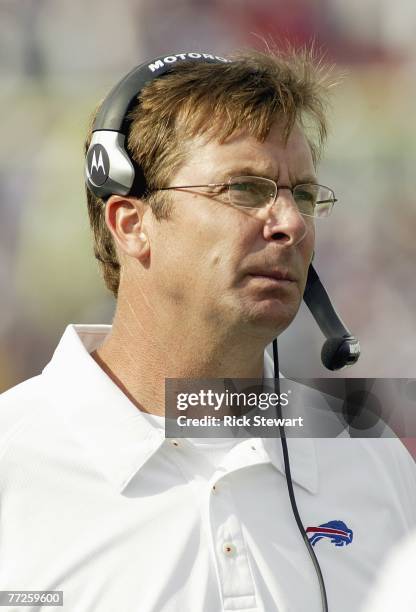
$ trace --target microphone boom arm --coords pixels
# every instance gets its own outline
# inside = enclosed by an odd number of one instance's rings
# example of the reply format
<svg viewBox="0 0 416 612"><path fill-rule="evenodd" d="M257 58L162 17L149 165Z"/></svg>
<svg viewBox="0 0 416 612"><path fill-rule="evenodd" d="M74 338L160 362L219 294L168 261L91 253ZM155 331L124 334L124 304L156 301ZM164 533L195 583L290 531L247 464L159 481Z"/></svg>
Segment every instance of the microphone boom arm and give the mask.
<svg viewBox="0 0 416 612"><path fill-rule="evenodd" d="M331 370L337 370L356 363L360 355L360 346L358 341L350 332L346 327L336 312L326 291L317 273L312 264L309 266L307 282L304 294L304 300L309 309L322 332L327 339L322 348L321 355L322 362L325 367Z"/></svg>

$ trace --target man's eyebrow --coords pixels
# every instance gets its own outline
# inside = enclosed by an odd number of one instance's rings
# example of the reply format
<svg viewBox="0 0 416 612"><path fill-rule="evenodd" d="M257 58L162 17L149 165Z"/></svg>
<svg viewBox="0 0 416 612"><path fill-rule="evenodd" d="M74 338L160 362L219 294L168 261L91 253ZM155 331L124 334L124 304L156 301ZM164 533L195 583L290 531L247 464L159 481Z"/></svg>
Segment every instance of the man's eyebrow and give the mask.
<svg viewBox="0 0 416 612"><path fill-rule="evenodd" d="M228 170L223 172L219 174L218 182L226 182L230 177L241 176L257 176L267 178L274 180L279 184L279 180L276 177L274 172L256 169L251 166L244 166ZM309 174L299 176L301 177L294 181L293 186L310 183L317 184L317 180L316 176Z"/></svg>
<svg viewBox="0 0 416 612"><path fill-rule="evenodd" d="M265 174L259 174L257 170L252 167L248 166L238 167L225 170L217 175L218 182L227 181L229 178L237 176L267 176ZM266 178L272 178L268 176Z"/></svg>
<svg viewBox="0 0 416 612"><path fill-rule="evenodd" d="M312 175L305 175L301 178L295 181L294 185L309 184L307 183L317 184L317 180L316 176Z"/></svg>

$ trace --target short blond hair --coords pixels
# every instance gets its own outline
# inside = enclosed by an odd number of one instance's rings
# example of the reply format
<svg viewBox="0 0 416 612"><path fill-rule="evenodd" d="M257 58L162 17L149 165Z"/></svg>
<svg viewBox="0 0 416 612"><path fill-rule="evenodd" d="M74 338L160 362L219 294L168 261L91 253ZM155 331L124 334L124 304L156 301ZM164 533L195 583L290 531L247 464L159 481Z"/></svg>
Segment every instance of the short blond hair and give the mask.
<svg viewBox="0 0 416 612"><path fill-rule="evenodd" d="M232 63L205 63L186 61L176 64L173 71L147 84L139 94L137 104L127 117L130 122L127 140L127 149L135 165L140 167L146 182L147 192L139 195L148 201L157 219L169 218L170 200L165 193L151 193L156 189L166 185L186 159L185 142L200 133L223 142L241 127L261 141L265 139L274 121L280 118L286 139L296 121L305 129L315 164L320 157L327 134L326 106L329 90L333 83L330 70L309 51L283 53L248 50L230 56ZM99 262L107 288L117 297L120 278L120 267L113 239L105 221L105 203L87 190L88 211L94 240L94 253ZM87 152L92 133L90 128L85 145ZM98 106L92 117L91 126L97 112Z"/></svg>

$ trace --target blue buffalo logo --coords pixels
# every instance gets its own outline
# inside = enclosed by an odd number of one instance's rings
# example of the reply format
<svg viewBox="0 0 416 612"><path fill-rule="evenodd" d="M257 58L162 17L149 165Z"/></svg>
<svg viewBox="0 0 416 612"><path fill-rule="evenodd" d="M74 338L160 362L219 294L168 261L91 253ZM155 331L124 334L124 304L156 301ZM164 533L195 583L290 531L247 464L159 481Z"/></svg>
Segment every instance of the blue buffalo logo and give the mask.
<svg viewBox="0 0 416 612"><path fill-rule="evenodd" d="M323 538L329 538L332 543L339 547L349 545L353 539L353 531L347 527L343 521L333 520L318 526L319 527L308 527L305 532L312 535L309 537L309 541L314 547L317 542Z"/></svg>

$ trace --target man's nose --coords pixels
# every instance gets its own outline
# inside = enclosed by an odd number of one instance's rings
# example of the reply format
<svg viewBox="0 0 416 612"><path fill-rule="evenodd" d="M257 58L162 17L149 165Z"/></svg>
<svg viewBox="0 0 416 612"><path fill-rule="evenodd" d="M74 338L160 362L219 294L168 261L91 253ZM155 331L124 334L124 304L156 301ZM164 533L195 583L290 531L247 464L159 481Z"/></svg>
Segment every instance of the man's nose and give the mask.
<svg viewBox="0 0 416 612"><path fill-rule="evenodd" d="M300 243L305 237L308 232L309 226L306 218L300 213L292 194L289 189L281 188L273 204L266 207L265 212L265 221L263 229L265 240L275 240L281 242L282 246L294 246Z"/></svg>

